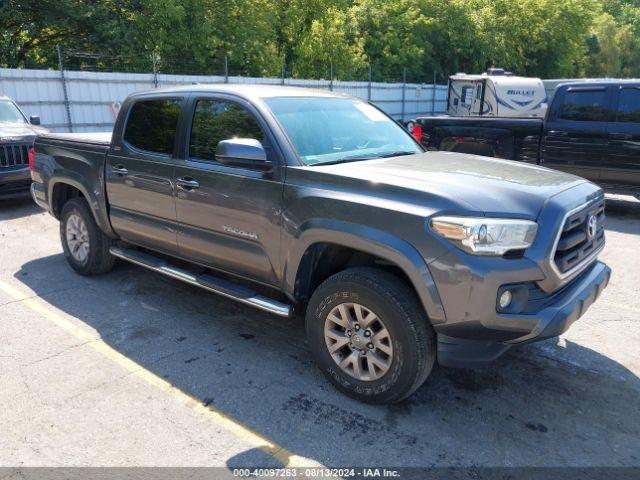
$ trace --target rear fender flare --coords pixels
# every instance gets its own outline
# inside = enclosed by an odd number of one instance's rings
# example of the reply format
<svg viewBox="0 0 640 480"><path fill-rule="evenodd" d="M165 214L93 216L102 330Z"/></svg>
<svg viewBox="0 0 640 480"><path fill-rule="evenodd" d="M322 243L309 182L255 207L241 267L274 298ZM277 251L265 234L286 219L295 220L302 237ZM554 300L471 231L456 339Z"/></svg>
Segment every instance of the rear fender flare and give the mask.
<svg viewBox="0 0 640 480"><path fill-rule="evenodd" d="M90 191L82 181L80 176L69 171L67 176L52 176L49 181L48 196L51 211L53 214L53 193L56 186L62 184L66 184L79 190L87 201L90 209L98 226L105 234L114 239L118 237L113 230L109 221L106 204L106 200L102 192Z"/></svg>

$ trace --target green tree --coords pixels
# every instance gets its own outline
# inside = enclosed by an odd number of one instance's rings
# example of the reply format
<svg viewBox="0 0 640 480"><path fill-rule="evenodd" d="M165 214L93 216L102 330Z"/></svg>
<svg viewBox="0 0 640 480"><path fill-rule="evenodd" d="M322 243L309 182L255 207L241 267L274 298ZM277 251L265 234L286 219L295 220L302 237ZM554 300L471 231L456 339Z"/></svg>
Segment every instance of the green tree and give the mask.
<svg viewBox="0 0 640 480"><path fill-rule="evenodd" d="M0 66L57 68L56 45L61 44L67 68L90 68L150 72L152 54L156 54L161 71L171 73L222 74L225 55L232 75L277 76L285 64L288 73L301 77L328 77L331 62L338 78L364 77L370 62L375 80L399 81L406 66L409 81L430 82L435 71L440 81L456 71L478 73L491 66L501 66L518 74L545 77L562 77L586 74L616 76L640 75L640 0L104 0L3 0L0 4Z"/></svg>
<svg viewBox="0 0 640 480"><path fill-rule="evenodd" d="M352 0L271 0L272 6L270 10L272 17L273 29L275 34L276 49L289 73L301 70L295 66L300 44L306 41L313 24L326 16L328 10L343 12L351 5Z"/></svg>
<svg viewBox="0 0 640 480"><path fill-rule="evenodd" d="M372 73L375 80L399 81L402 75L403 67L407 67L409 76L416 79L423 76L423 63L426 56L433 56L431 44L425 42L431 25L430 19L424 16L417 2L413 0L358 0L349 11L350 22L355 28L360 39L366 56L371 62Z"/></svg>
<svg viewBox="0 0 640 480"><path fill-rule="evenodd" d="M39 64L53 65L55 61L55 44L66 42L75 37L79 43L90 37L94 29L89 16L90 6L81 1L71 0L5 0L0 7L0 64L7 67L22 67Z"/></svg>
<svg viewBox="0 0 640 480"><path fill-rule="evenodd" d="M367 67L362 45L362 40L356 37L349 23L349 19L345 12L332 6L322 18L313 20L308 33L294 49L293 54L295 61L293 72L295 76L317 78L328 78L332 66L334 77L342 79L362 78Z"/></svg>
<svg viewBox="0 0 640 480"><path fill-rule="evenodd" d="M560 2L553 0L472 0L470 7L475 11L474 16L478 26L478 36L483 51L482 60L485 67L500 66L520 74L546 78L579 74L582 67L582 61L586 52L585 38L599 7L595 0L564 0Z"/></svg>
<svg viewBox="0 0 640 480"><path fill-rule="evenodd" d="M208 11L206 17L199 20L211 24L212 31L211 35L217 39L213 59L215 64L222 65L224 56L227 55L230 74L235 75L271 76L279 75L281 67L281 56L277 50L274 22L275 9L272 0L253 0L249 2L245 0L194 0L206 3ZM218 69L218 74L223 70Z"/></svg>
<svg viewBox="0 0 640 480"><path fill-rule="evenodd" d="M589 49L586 61L586 75L593 77L628 77L640 75L640 39L636 36L632 25L628 24L619 25L611 14L605 13L596 18L588 38Z"/></svg>

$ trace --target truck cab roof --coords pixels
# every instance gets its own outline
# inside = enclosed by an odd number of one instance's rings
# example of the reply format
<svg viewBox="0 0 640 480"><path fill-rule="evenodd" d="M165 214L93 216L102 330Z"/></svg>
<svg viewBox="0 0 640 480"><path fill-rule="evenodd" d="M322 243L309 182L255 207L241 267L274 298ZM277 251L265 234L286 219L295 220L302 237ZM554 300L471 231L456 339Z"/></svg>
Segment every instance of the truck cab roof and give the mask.
<svg viewBox="0 0 640 480"><path fill-rule="evenodd" d="M231 94L239 96L251 101L268 98L279 97L333 97L354 98L347 95L332 92L324 90L318 90L292 86L270 85L240 84L214 84L196 84L177 87L173 87L148 90L136 93L130 96L133 98L150 95L164 95L176 93L212 93Z"/></svg>
<svg viewBox="0 0 640 480"><path fill-rule="evenodd" d="M558 84L557 88L564 87L583 87L587 88L592 87L600 87L621 85L622 86L629 86L640 85L640 79L599 79L595 80L591 79L586 79L582 80L576 80L564 81Z"/></svg>

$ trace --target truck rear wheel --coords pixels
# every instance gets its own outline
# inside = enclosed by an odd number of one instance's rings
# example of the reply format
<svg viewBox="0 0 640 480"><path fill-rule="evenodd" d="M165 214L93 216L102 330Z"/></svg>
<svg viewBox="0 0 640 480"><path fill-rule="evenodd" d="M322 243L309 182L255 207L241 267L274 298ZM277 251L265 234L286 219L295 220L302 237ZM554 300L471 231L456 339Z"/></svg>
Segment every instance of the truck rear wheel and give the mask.
<svg viewBox="0 0 640 480"><path fill-rule="evenodd" d="M95 275L105 273L112 269L116 259L109 252L112 242L98 227L86 201L82 198L73 198L66 203L62 209L60 221L60 235L65 257L73 269L81 275Z"/></svg>
<svg viewBox="0 0 640 480"><path fill-rule="evenodd" d="M306 330L312 353L321 370L338 389L350 396L367 403L394 403L405 399L424 383L434 365L436 354L435 335L422 306L411 288L398 277L379 269L363 267L349 269L334 275L321 284L312 295L306 314Z"/></svg>

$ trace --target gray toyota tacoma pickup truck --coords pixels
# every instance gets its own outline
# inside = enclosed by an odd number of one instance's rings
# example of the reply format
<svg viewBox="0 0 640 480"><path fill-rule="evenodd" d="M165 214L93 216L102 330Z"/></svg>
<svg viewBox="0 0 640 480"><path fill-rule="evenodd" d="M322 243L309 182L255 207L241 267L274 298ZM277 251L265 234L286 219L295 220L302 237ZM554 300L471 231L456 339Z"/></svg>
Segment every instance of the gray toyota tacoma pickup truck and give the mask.
<svg viewBox="0 0 640 480"><path fill-rule="evenodd" d="M112 134L51 134L36 137L32 192L35 201L60 220L60 234L65 256L73 269L84 276L108 272L119 258L282 317L305 313L307 342L319 367L340 390L360 400L375 403L397 402L407 397L425 381L435 364L468 367L485 364L516 345L561 335L596 300L609 281L610 269L596 258L605 245L603 190L577 176L511 161L446 152L427 152L398 124L372 105L351 97L294 88L257 86L197 85L135 94L125 100Z"/></svg>

